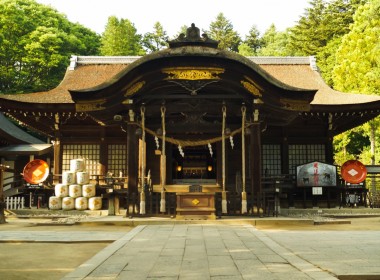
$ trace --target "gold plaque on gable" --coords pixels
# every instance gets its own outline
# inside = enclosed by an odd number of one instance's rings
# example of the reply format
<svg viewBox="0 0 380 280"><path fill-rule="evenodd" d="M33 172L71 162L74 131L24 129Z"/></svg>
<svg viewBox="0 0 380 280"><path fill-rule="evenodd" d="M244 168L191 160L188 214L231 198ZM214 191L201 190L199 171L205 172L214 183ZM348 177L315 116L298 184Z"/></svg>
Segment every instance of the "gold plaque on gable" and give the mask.
<svg viewBox="0 0 380 280"><path fill-rule="evenodd" d="M162 69L162 73L166 74L169 76L165 79L168 80L218 80L220 79L219 74L224 73L224 69L222 68L201 68L203 67L197 68L179 67L177 68L168 68Z"/></svg>
<svg viewBox="0 0 380 280"><path fill-rule="evenodd" d="M249 78L245 76L244 78L247 80L242 80L241 83L246 90L255 96L260 97L262 97L262 91L263 91L261 87L257 85L254 81Z"/></svg>
<svg viewBox="0 0 380 280"><path fill-rule="evenodd" d="M310 111L310 103L300 100L294 100L282 98L281 97L280 102L283 106L286 109L294 111Z"/></svg>
<svg viewBox="0 0 380 280"><path fill-rule="evenodd" d="M130 96L136 93L145 85L145 81L141 81L137 82L133 84L126 90L126 94L123 96Z"/></svg>
<svg viewBox="0 0 380 280"><path fill-rule="evenodd" d="M102 99L98 100L92 100L88 102L82 101L75 104L76 110L78 112L82 112L97 111L105 109L106 108L102 105L107 101L105 99Z"/></svg>

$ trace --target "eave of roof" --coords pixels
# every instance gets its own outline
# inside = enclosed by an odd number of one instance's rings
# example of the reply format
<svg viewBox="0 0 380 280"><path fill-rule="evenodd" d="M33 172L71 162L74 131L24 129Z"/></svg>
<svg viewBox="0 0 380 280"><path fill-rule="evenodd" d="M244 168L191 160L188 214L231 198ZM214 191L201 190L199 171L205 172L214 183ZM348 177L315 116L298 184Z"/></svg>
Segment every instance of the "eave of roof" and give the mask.
<svg viewBox="0 0 380 280"><path fill-rule="evenodd" d="M316 109L320 110L331 106L362 105L368 104L372 107L377 107L380 101L380 97L376 95L345 93L333 90L325 83L317 70L313 61L312 57L243 57L234 53L213 49L198 47L186 47L187 55L208 55L212 54L216 56L222 55L228 59L234 59L246 64L281 87L291 90L318 90L311 103L312 109ZM75 57L67 71L65 76L61 83L55 88L49 91L24 94L10 94L0 95L0 99L26 103L43 104L74 104L69 91L78 92L104 88L117 80L133 67L137 67L142 64L152 59L174 55L184 55L185 48L177 48L175 49L169 49L141 57L115 57L81 56Z"/></svg>
<svg viewBox="0 0 380 280"><path fill-rule="evenodd" d="M376 102L380 102L380 97L376 95L361 94L345 93L334 90L327 85L322 78L319 72L312 69L310 65L302 64L281 64L265 64L259 65L265 70L271 74L271 75L287 84L307 89L313 89L317 88L318 90L311 105L316 108L321 108L321 106L350 105Z"/></svg>
<svg viewBox="0 0 380 280"><path fill-rule="evenodd" d="M11 156L30 155L41 156L53 152L53 145L51 144L21 144L19 145L11 145L4 147L0 148L0 156Z"/></svg>
<svg viewBox="0 0 380 280"><path fill-rule="evenodd" d="M8 139L9 142L14 143L25 143L36 144L40 144L45 143L39 139L34 137L18 127L9 120L1 113L0 114L0 134L3 138Z"/></svg>

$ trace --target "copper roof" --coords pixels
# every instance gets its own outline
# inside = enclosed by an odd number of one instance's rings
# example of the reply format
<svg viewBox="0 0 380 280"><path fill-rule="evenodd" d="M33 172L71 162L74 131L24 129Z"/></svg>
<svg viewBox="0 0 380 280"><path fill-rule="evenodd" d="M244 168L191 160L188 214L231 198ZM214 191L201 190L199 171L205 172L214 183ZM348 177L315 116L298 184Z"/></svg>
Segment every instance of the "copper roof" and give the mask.
<svg viewBox="0 0 380 280"><path fill-rule="evenodd" d="M31 103L50 103L55 104L74 103L68 90L80 90L97 87L111 80L116 75L123 71L130 64L142 57L113 57L79 56L73 58L62 82L55 88L49 91L24 94L9 94L1 95L0 98L10 100ZM249 57L249 59L259 65L259 67L281 82L290 86L305 89L309 89L318 90L311 105L340 105L361 104L369 102L380 101L380 97L375 95L356 94L339 92L332 89L325 83L316 68L313 57Z"/></svg>

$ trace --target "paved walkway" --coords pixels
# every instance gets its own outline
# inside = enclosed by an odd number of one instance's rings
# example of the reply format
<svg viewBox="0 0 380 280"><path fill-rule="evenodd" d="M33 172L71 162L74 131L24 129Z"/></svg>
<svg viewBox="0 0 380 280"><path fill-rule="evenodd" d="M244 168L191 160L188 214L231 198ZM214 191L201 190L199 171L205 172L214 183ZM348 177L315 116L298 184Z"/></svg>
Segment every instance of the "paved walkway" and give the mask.
<svg viewBox="0 0 380 280"><path fill-rule="evenodd" d="M127 233L120 231L101 231L91 230L72 231L68 228L64 231L56 230L30 231L26 228L22 231L0 231L0 241L5 242L25 241L30 242L78 242L115 241L75 270L65 276L63 280L76 279L134 279L190 279L194 280L211 279L287 279L380 279L380 231L330 231L320 230L316 231L296 230L257 230L253 225L205 224L194 224L175 223L156 225L138 225Z"/></svg>
<svg viewBox="0 0 380 280"><path fill-rule="evenodd" d="M260 231L249 225L204 225L175 224L171 225L142 225L138 226L123 236L62 279L176 279L262 279L336 279L340 275L378 275L374 278L356 278L359 279L380 279L380 231L364 232L358 231L352 232L320 231L316 232L298 231Z"/></svg>

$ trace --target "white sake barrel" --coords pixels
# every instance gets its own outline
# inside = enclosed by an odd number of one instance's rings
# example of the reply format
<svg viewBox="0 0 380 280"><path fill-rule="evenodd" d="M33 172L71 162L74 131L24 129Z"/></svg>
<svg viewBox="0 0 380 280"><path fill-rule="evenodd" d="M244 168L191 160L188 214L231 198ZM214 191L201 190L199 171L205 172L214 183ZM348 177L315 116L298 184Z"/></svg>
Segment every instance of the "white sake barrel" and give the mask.
<svg viewBox="0 0 380 280"><path fill-rule="evenodd" d="M74 209L75 205L75 199L71 197L66 197L62 198L62 210L70 210Z"/></svg>
<svg viewBox="0 0 380 280"><path fill-rule="evenodd" d="M80 210L86 210L88 207L88 199L85 197L79 197L75 198L75 209Z"/></svg>
<svg viewBox="0 0 380 280"><path fill-rule="evenodd" d="M90 197L88 200L88 208L91 210L100 210L102 207L102 198L100 197Z"/></svg>
<svg viewBox="0 0 380 280"><path fill-rule="evenodd" d="M90 197L94 197L96 194L96 189L95 185L91 184L87 184L82 186L82 196L85 197L89 198Z"/></svg>
<svg viewBox="0 0 380 280"><path fill-rule="evenodd" d="M76 173L72 171L64 171L62 175L62 184L67 185L76 184Z"/></svg>
<svg viewBox="0 0 380 280"><path fill-rule="evenodd" d="M89 177L90 177L88 172L84 171L79 171L81 172L77 172L76 175L77 178L76 179L77 184L82 184L80 185L87 184L89 183Z"/></svg>
<svg viewBox="0 0 380 280"><path fill-rule="evenodd" d="M75 172L84 171L85 169L85 160L83 159L72 159L74 160L70 160L70 171Z"/></svg>
<svg viewBox="0 0 380 280"><path fill-rule="evenodd" d="M68 186L64 184L58 184L56 185L55 186L55 195L56 197L60 197L60 198L68 196Z"/></svg>
<svg viewBox="0 0 380 280"><path fill-rule="evenodd" d="M49 196L49 209L52 210L60 210L62 207L62 198L60 197L55 196L51 196L50 198Z"/></svg>
<svg viewBox="0 0 380 280"><path fill-rule="evenodd" d="M74 185L69 185L69 196L75 198L82 196L82 186L78 184L72 184Z"/></svg>

